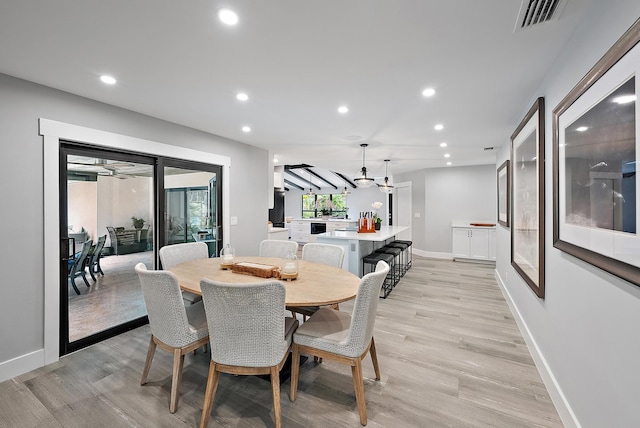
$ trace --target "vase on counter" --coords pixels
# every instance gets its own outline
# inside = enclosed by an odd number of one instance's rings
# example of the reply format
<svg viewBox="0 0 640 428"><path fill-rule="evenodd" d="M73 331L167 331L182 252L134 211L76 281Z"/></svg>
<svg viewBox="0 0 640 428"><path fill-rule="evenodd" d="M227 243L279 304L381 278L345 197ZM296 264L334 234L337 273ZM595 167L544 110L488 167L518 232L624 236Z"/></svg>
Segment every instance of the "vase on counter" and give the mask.
<svg viewBox="0 0 640 428"><path fill-rule="evenodd" d="M375 230L380 230L381 226L381 222L375 222Z"/></svg>

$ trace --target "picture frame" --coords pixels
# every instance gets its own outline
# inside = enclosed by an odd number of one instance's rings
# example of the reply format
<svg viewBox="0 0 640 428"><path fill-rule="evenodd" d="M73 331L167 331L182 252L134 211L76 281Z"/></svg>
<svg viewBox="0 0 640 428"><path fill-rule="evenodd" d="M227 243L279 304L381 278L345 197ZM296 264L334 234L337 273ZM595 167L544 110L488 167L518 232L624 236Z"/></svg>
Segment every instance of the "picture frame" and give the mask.
<svg viewBox="0 0 640 428"><path fill-rule="evenodd" d="M553 202L553 245L560 250L640 287L640 236L637 231L640 220L640 190L637 185L638 159L640 152L640 113L636 102L638 79L640 75L640 18L622 36L564 98L552 112L553 152Z"/></svg>
<svg viewBox="0 0 640 428"><path fill-rule="evenodd" d="M544 140L544 98L539 96L511 136L510 157L510 176L511 214L510 218L511 232L511 264L528 285L539 298L544 298L545 294L544 234L545 230L544 211L544 163L545 159Z"/></svg>
<svg viewBox="0 0 640 428"><path fill-rule="evenodd" d="M497 215L498 223L505 227L510 227L510 189L509 160L505 160L497 170Z"/></svg>

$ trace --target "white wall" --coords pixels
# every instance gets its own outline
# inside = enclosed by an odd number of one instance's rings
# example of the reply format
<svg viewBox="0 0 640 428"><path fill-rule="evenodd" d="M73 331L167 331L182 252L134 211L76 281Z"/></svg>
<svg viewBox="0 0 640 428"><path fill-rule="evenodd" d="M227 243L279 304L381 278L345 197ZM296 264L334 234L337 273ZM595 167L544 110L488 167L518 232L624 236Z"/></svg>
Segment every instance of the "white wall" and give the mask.
<svg viewBox="0 0 640 428"><path fill-rule="evenodd" d="M524 332L532 338L532 352L538 350L552 377L550 381L556 382L568 408L563 416L568 427L574 424L586 427L640 427L640 412L638 408L638 392L640 388L640 344L638 329L640 325L640 287L631 284L558 250L553 247L552 128L552 111L564 97L640 15L640 2L623 0L592 2L590 12L574 34L536 93L516 107L520 114L513 122L513 130L538 96L544 96L546 105L545 120L546 127L545 140L546 161L545 174L545 215L546 229L545 238L546 296L544 300L538 299L510 265L510 241L508 229L498 226L497 235L498 255L496 271L524 324ZM496 167L509 157L507 135L499 154Z"/></svg>
<svg viewBox="0 0 640 428"><path fill-rule="evenodd" d="M0 294L0 380L37 366L42 360L44 329L44 277L51 274L43 269L44 252L42 248L43 226L43 139L39 134L38 119L43 118L216 154L229 157L232 165L230 169L230 215L238 218L238 225L230 227L232 243L240 254L255 254L261 240L267 237L267 184L263 174L268 164L268 153L264 150L125 110L4 75L0 75L0 143L0 156L6 160L0 172L3 184L0 196L7 205L0 213L4 242L10 242L12 251L0 258L0 267L3 277Z"/></svg>
<svg viewBox="0 0 640 428"><path fill-rule="evenodd" d="M68 182L68 225L73 227L74 231L79 232L84 228L89 234L89 239L96 240L98 228L97 223L97 182L77 181Z"/></svg>
<svg viewBox="0 0 640 428"><path fill-rule="evenodd" d="M494 165L482 165L479 166L426 169L403 174L397 174L394 178L396 182L412 181L412 237L414 250L423 255L435 257L450 257L452 250L452 234L451 225L452 221L487 221L496 222L497 210L496 191L496 169Z"/></svg>

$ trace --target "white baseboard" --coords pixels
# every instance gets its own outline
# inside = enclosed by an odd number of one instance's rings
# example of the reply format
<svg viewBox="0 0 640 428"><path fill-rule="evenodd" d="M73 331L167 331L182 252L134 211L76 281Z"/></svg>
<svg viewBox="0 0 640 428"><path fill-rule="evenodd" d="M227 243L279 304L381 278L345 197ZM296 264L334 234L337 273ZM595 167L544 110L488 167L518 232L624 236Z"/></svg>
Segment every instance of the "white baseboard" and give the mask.
<svg viewBox="0 0 640 428"><path fill-rule="evenodd" d="M526 323L523 319L510 294L496 269L495 274L496 280L508 304L521 333L528 347L540 375L549 393L551 399L565 427L570 428L580 428L581 426L576 416L568 402L564 394L531 333Z"/></svg>
<svg viewBox="0 0 640 428"><path fill-rule="evenodd" d="M44 349L40 349L4 362L0 362L0 382L7 380L25 373L40 367L44 366Z"/></svg>
<svg viewBox="0 0 640 428"><path fill-rule="evenodd" d="M446 259L450 260L452 259L452 255L450 253L430 252L413 248L411 253L422 257L440 259Z"/></svg>

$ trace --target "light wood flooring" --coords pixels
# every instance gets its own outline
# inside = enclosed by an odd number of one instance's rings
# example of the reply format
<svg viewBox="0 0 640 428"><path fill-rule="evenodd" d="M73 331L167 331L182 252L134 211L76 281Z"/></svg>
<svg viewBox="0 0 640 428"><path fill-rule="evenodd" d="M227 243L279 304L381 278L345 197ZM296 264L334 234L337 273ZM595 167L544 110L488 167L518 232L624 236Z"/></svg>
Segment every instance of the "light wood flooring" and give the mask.
<svg viewBox="0 0 640 428"><path fill-rule="evenodd" d="M562 427L561 422L496 282L492 266L420 258L414 255L414 266L387 299L379 302L375 334L382 379L375 382L370 358L363 361L369 427ZM200 419L208 368L209 356L201 351L186 357L178 412L169 414L169 394L171 379L171 355L158 349L152 365L147 386L139 385L150 333L147 325L64 357L58 362L0 384L0 427L197 427ZM289 380L281 385L283 427L360 427L350 368L327 361L317 365L310 358L301 368L298 396L295 402L289 402ZM257 377L221 375L209 426L242 427L274 426L270 384ZM341 303L341 310L349 311L352 305Z"/></svg>

